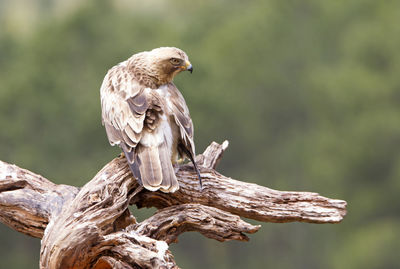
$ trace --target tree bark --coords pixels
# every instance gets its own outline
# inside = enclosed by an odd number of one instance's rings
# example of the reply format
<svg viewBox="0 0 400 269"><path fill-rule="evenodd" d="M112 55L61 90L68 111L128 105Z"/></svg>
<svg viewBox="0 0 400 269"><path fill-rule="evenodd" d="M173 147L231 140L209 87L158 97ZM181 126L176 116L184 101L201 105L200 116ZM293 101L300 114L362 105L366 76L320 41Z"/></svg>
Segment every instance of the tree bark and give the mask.
<svg viewBox="0 0 400 269"><path fill-rule="evenodd" d="M57 185L41 176L16 166L0 161L0 221L19 232L42 239L40 263L40 268L178 268L167 245L176 241L181 232L196 231L207 237L221 241L235 240L248 241L246 234L256 233L261 225L252 225L239 218L244 217L266 222L286 222L297 221L315 223L339 223L346 214L346 201L331 199L309 192L291 192L274 190L254 184L239 181L223 176L214 170L229 144L226 140L222 145L213 142L204 153L196 157L203 180L203 190L199 186L197 176L191 165L187 164L175 167L180 188L176 193L151 192L142 188L132 176L124 157L117 157L105 166L94 178L81 188L65 185ZM129 211L128 204L135 204L139 207L155 207L160 209L151 217L138 224Z"/></svg>

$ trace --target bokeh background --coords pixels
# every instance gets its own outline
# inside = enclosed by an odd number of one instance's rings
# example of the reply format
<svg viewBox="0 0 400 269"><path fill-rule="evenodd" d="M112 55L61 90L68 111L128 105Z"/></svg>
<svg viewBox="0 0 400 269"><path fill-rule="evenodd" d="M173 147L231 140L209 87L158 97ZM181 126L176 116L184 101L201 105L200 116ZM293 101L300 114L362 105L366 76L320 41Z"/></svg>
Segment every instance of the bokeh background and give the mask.
<svg viewBox="0 0 400 269"><path fill-rule="evenodd" d="M348 215L342 223L321 225L296 223L282 224L262 223L262 228L248 243L236 242L218 243L193 232L182 235L179 244L170 246L181 268L400 268L400 5L399 1L353 0L322 1L318 0L208 0L196 1L174 0L114 0L65 1L37 0L0 0L0 159L41 174L54 182L82 186L105 164L119 153L119 149L109 146L100 118L99 89L106 70L135 53L161 46L176 46L187 52L194 66L194 74L183 73L174 80L186 99L195 125L195 141L199 153L212 141L230 140L230 146L218 169L225 175L282 190L314 191L332 198L345 199L348 203ZM38 268L40 241L18 233L0 223L0 268ZM141 220L153 211L132 209L134 214Z"/></svg>

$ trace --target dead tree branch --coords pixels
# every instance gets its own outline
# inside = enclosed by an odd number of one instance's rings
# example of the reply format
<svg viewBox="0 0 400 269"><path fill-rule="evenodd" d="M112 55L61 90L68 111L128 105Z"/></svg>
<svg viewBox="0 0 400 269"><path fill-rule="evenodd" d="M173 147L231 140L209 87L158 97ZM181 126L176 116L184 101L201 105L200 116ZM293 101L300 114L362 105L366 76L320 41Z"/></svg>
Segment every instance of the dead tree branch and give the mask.
<svg viewBox="0 0 400 269"><path fill-rule="evenodd" d="M244 233L254 233L261 227L252 225L239 218L244 217L266 222L287 222L296 221L316 223L336 223L341 221L346 213L346 201L326 198L315 193L278 191L254 184L242 182L223 176L214 170L228 145L227 141L220 145L213 142L204 153L195 158L201 167L203 181L203 191L199 190L198 180L192 166L187 164L177 167L177 175L180 185L179 191L169 194L144 190L132 177L128 165L123 157L118 157L106 165L94 178L81 188L65 185L57 185L39 175L13 165L0 161L0 221L19 232L42 239L40 267L48 268L178 268L167 245L176 241L179 234L189 231L197 231L207 237L221 241L234 240L245 241L249 239ZM127 208L129 204L135 204L139 207L156 207L160 209L151 217L138 224Z"/></svg>
<svg viewBox="0 0 400 269"><path fill-rule="evenodd" d="M255 226L245 222L237 216L213 207L196 204L183 204L181 205L171 206L156 212L153 216L138 224L129 226L127 230L134 230L140 234L148 236L155 239L165 241L169 244L177 241L178 235L184 232L193 231L199 232L205 236L220 241L235 240L244 241L248 241L248 237L243 233L255 233L260 227L259 225Z"/></svg>

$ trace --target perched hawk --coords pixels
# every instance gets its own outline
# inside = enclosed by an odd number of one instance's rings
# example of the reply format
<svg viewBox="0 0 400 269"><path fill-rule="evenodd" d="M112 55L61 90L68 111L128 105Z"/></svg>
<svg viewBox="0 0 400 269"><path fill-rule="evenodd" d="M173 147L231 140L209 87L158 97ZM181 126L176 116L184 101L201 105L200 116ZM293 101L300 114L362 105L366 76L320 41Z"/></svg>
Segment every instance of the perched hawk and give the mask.
<svg viewBox="0 0 400 269"><path fill-rule="evenodd" d="M123 151L135 178L147 189L153 191L160 190L164 192L174 192L179 189L173 166L179 157L188 157L193 163L201 183L201 177L194 160L195 150L193 139L193 124L187 106L183 97L172 81L177 74L185 70L194 71L185 52L177 48L171 47L162 47L136 54L127 60L115 66L109 70L105 77L100 90L102 113L102 122L105 127L108 138L111 145L118 145Z"/></svg>

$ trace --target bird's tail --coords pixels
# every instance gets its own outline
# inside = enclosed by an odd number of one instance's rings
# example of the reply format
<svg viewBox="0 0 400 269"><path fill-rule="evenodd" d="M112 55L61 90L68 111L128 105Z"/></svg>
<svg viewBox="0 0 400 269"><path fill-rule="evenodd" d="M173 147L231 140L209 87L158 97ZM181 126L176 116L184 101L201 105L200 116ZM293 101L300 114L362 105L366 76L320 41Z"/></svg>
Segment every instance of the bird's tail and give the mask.
<svg viewBox="0 0 400 269"><path fill-rule="evenodd" d="M185 147L186 146L181 145L179 148L179 150L189 158L193 165L197 175L199 182L201 192L203 190L202 185L202 178L200 172L200 171L194 158L194 154Z"/></svg>
<svg viewBox="0 0 400 269"><path fill-rule="evenodd" d="M165 142L157 147L146 147L139 144L136 148L135 152L137 161L136 160L137 166L130 169L133 170L138 166L139 174L139 180L144 187L149 190L153 191L160 190L164 192L174 192L179 189L179 185L168 153L168 149Z"/></svg>

